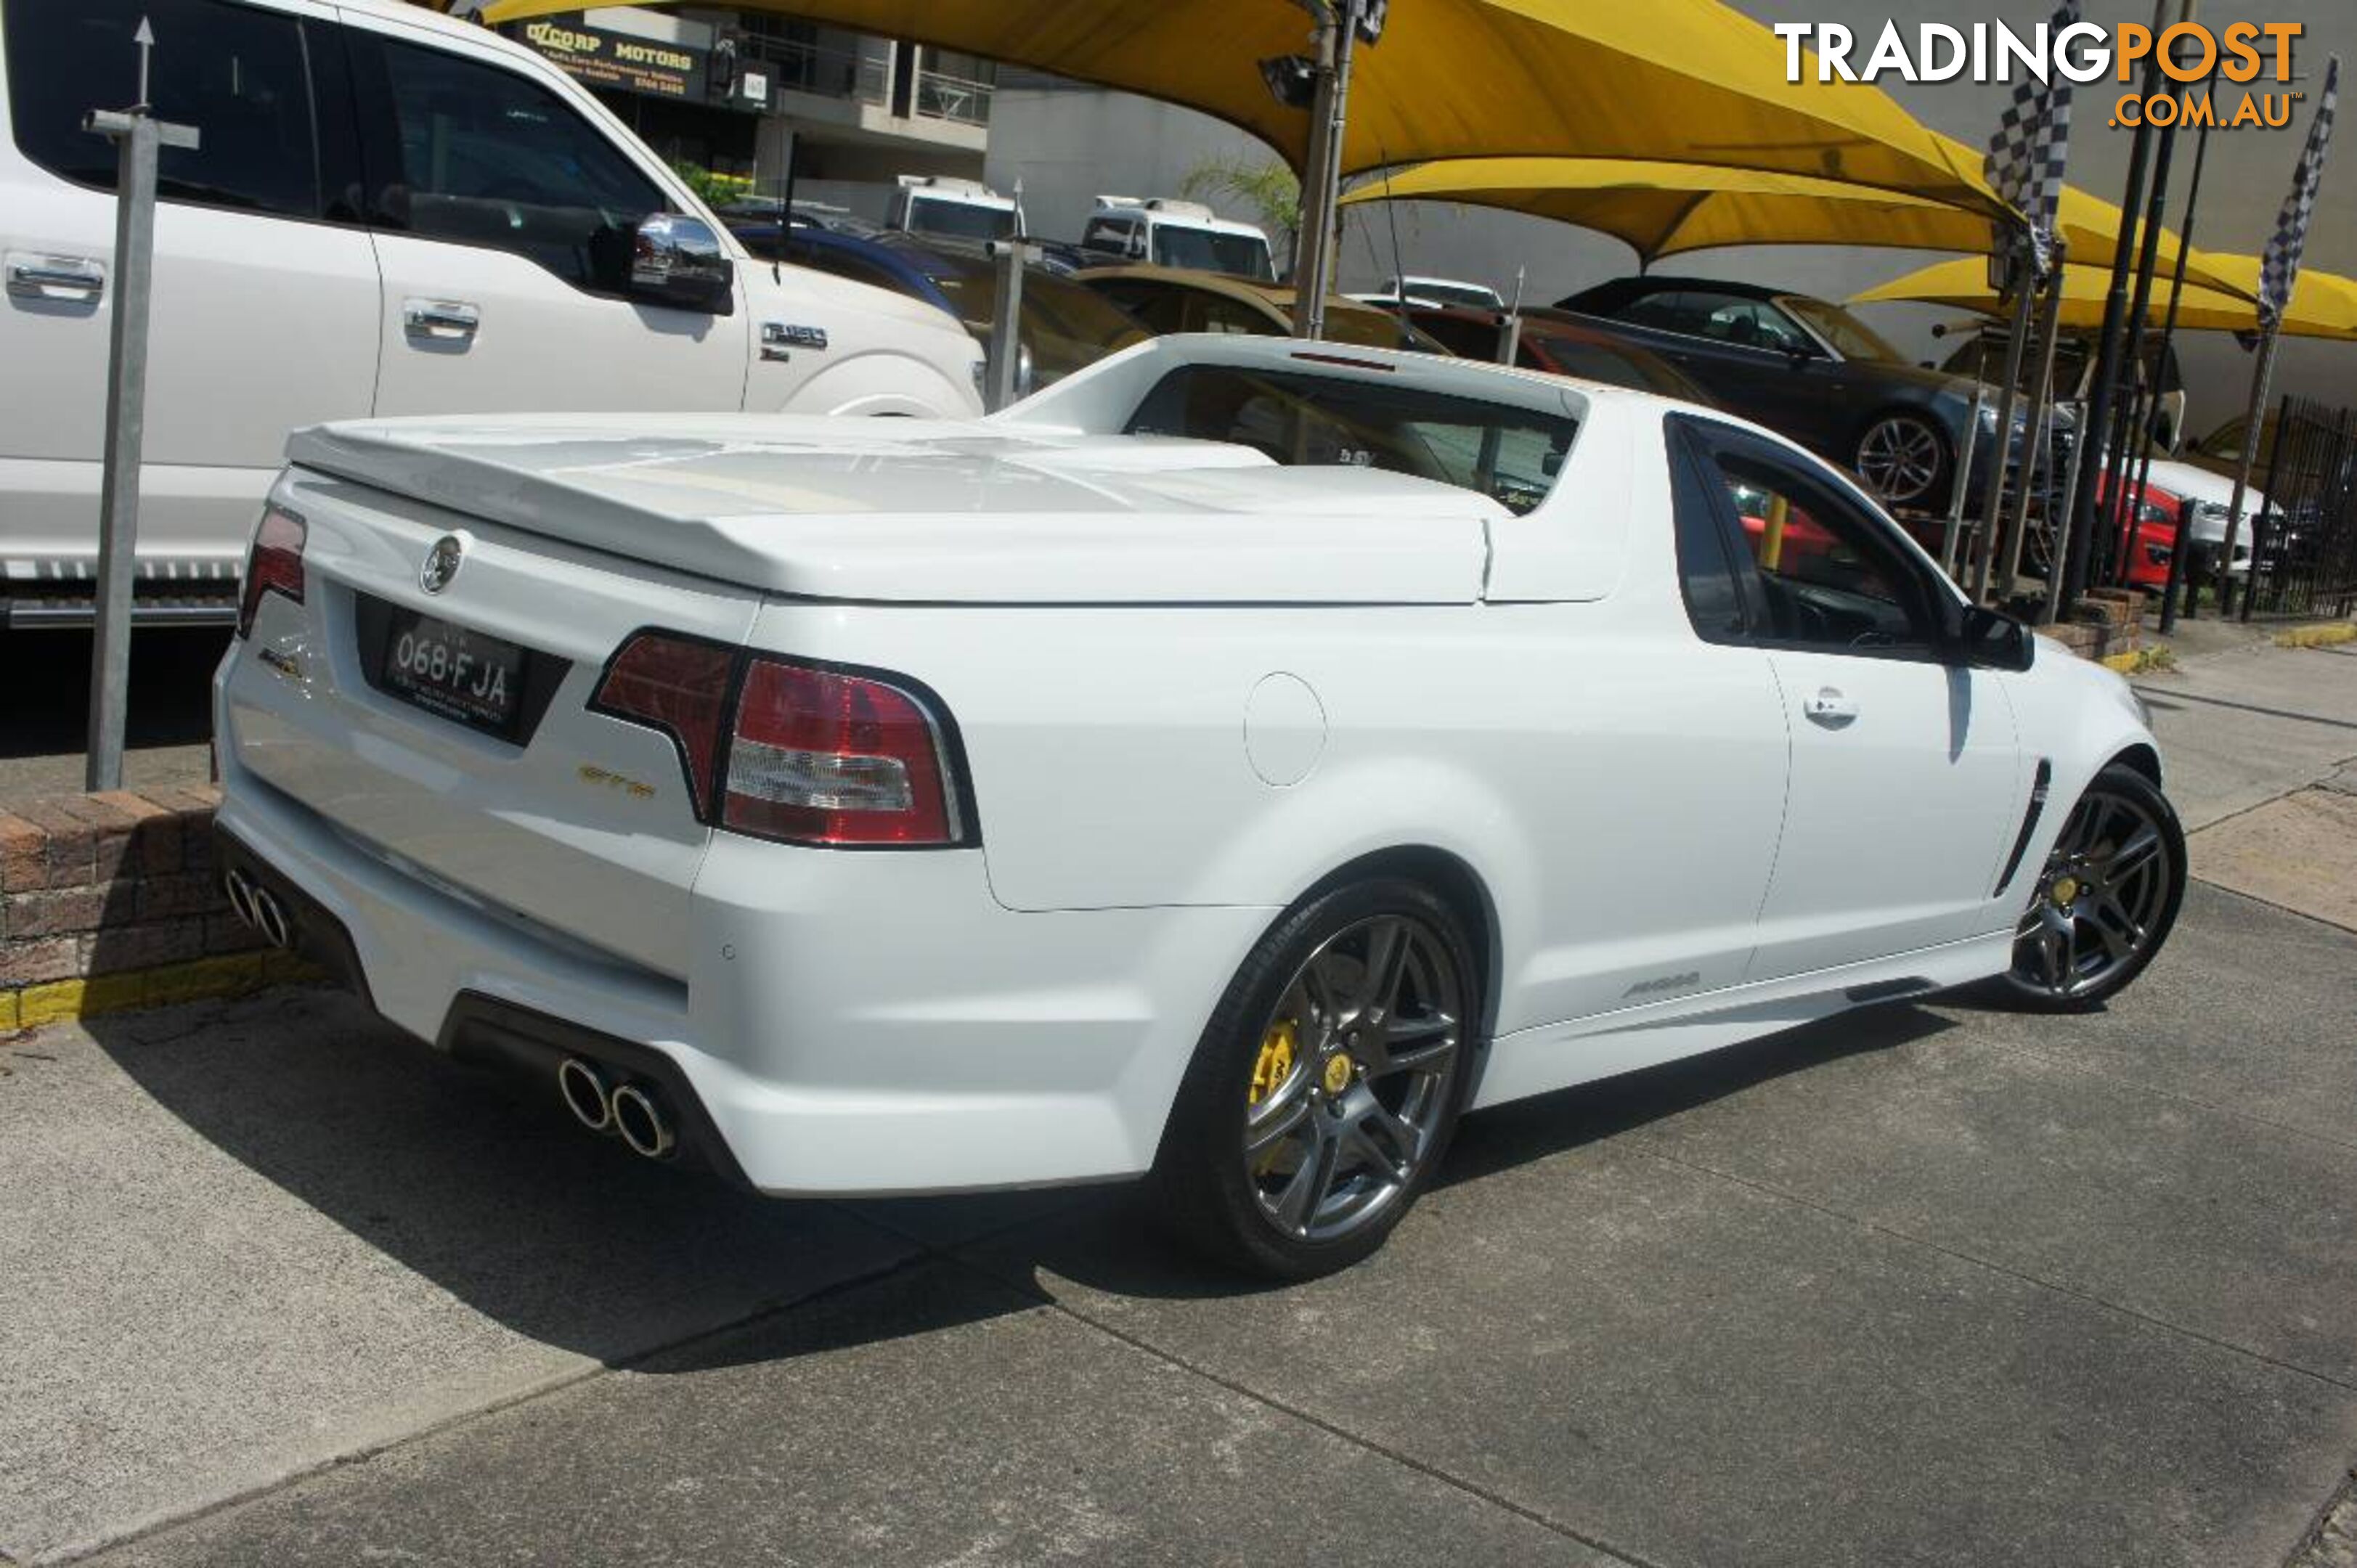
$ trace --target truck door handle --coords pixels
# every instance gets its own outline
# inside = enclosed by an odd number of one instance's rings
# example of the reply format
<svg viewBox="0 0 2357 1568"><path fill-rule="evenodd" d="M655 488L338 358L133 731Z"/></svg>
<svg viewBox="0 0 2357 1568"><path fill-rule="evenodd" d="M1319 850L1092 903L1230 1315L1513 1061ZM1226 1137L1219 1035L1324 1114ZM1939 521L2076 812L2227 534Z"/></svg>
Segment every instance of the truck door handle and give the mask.
<svg viewBox="0 0 2357 1568"><path fill-rule="evenodd" d="M37 300L64 298L93 303L102 295L105 279L103 265L92 259L55 255L35 255L11 252L5 256L6 293L13 297Z"/></svg>
<svg viewBox="0 0 2357 1568"><path fill-rule="evenodd" d="M404 330L409 337L435 340L471 340L479 329L480 313L479 306L462 302L410 298L404 302Z"/></svg>
<svg viewBox="0 0 2357 1568"><path fill-rule="evenodd" d="M1803 699L1803 707L1804 714L1812 720L1830 727L1838 727L1855 720L1858 714L1858 709L1855 702L1840 690L1828 686Z"/></svg>

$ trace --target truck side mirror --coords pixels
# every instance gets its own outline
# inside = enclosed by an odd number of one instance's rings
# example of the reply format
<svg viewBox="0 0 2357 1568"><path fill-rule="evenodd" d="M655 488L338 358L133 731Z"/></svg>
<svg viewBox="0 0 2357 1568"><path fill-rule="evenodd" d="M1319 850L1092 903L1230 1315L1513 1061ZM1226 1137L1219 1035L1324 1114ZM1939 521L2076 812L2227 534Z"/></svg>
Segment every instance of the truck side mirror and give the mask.
<svg viewBox="0 0 2357 1568"><path fill-rule="evenodd" d="M642 220L635 231L628 288L633 298L674 308L723 316L734 313L734 266L710 226L698 219L676 213L654 213Z"/></svg>

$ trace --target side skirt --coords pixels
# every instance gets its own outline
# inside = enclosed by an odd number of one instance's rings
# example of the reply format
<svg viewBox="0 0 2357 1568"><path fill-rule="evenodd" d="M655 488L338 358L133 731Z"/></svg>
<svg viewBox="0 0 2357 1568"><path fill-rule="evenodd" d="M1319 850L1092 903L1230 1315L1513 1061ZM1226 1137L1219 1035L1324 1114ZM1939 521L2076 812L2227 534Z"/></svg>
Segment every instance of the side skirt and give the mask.
<svg viewBox="0 0 2357 1568"><path fill-rule="evenodd" d="M2011 961L2013 935L2007 930L1878 960L1627 1008L1569 1022L1525 1028L1494 1038L1470 1107L1479 1109L1674 1060L1789 1029L1861 1005L1944 990L2004 972Z"/></svg>

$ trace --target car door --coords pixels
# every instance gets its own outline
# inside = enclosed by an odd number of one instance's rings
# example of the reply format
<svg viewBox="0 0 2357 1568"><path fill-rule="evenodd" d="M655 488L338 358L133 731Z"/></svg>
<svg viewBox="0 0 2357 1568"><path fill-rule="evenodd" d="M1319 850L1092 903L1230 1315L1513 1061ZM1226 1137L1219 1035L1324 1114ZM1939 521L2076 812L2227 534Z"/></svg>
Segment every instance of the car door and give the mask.
<svg viewBox="0 0 2357 1568"><path fill-rule="evenodd" d="M1728 410L1812 445L1822 446L1830 427L1822 380L1830 362L1802 330L1770 303L1738 294L1688 288L1677 294L1669 318L1670 358L1707 388Z"/></svg>
<svg viewBox="0 0 2357 1568"><path fill-rule="evenodd" d="M133 36L145 18L154 30L150 96L160 119L197 128L200 145L161 152L149 325L140 551L150 573L234 575L290 426L368 413L373 391L379 285L374 250L354 201L351 145L331 11L300 2L266 7L218 0L81 0L4 5L10 146L0 149L0 243L7 276L0 319L0 468L11 471L0 506L9 575L86 575L93 565L114 284L115 148L81 127L88 110L127 107L138 95L140 50Z"/></svg>
<svg viewBox="0 0 2357 1568"><path fill-rule="evenodd" d="M467 53L390 18L372 17L350 33L370 200L384 284L376 403L380 415L520 410L737 410L744 404L750 328L740 278L728 315L678 308L628 297L633 230L644 215L674 208L662 184L568 98L502 58Z"/></svg>
<svg viewBox="0 0 2357 1568"><path fill-rule="evenodd" d="M1685 419L1685 439L1711 477L1721 526L1737 559L1745 642L1765 650L1786 709L1792 757L1781 837L1761 912L1750 978L1770 979L1871 960L1986 933L2007 923L1994 897L2007 851L2026 808L2029 789L2003 675L1948 660L1941 598L1954 599L1934 568L1872 505L1824 465L1764 437L1716 422Z"/></svg>

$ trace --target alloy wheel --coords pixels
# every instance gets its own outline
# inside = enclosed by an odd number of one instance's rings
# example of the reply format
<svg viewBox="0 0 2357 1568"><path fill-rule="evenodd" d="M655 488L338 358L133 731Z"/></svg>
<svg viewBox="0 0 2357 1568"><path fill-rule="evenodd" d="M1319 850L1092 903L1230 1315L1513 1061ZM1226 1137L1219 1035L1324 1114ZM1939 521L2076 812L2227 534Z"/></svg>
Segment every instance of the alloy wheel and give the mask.
<svg viewBox="0 0 2357 1568"><path fill-rule="evenodd" d="M1924 499L1934 487L1944 463L1944 446L1939 431L1922 418L1909 414L1893 414L1875 422L1859 440L1856 467L1857 474L1886 503L1900 504Z"/></svg>
<svg viewBox="0 0 2357 1568"><path fill-rule="evenodd" d="M2019 985L2058 1003L2099 993L2142 959L2167 931L2176 876L2169 828L2147 802L2099 779L2087 791L2066 822L2040 875L2034 897L2018 927L2012 979Z"/></svg>
<svg viewBox="0 0 2357 1568"><path fill-rule="evenodd" d="M1298 1240L1329 1241L1353 1234L1383 1217L1414 1184L1434 1156L1446 1128L1462 1055L1465 984L1446 941L1424 920L1385 913L1348 925L1322 942L1295 972L1266 1024L1246 1094L1241 1147L1247 1182L1265 1217L1284 1234Z"/></svg>

